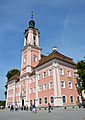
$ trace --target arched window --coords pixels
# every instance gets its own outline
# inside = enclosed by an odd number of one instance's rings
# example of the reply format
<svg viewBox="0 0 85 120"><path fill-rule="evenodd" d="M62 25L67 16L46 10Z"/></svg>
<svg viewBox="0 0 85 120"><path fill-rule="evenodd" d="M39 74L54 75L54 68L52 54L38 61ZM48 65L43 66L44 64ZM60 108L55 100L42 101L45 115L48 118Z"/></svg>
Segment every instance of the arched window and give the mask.
<svg viewBox="0 0 85 120"><path fill-rule="evenodd" d="M73 103L74 101L73 96L70 96L70 102Z"/></svg>
<svg viewBox="0 0 85 120"><path fill-rule="evenodd" d="M62 96L63 103L66 103L66 96Z"/></svg>
<svg viewBox="0 0 85 120"><path fill-rule="evenodd" d="M72 82L70 81L69 80L68 85L69 89L72 89Z"/></svg>
<svg viewBox="0 0 85 120"><path fill-rule="evenodd" d="M64 88L65 88L65 83L63 79L61 82L61 87Z"/></svg>

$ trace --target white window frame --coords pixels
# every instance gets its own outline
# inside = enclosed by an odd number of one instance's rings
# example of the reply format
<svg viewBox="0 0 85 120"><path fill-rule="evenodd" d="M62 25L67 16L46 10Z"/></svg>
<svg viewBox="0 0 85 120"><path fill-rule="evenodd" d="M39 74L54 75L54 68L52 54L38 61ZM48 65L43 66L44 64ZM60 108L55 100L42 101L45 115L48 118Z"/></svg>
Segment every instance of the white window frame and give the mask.
<svg viewBox="0 0 85 120"><path fill-rule="evenodd" d="M54 97L52 96L50 96L50 103L53 104L54 102ZM53 97L53 102L51 102L51 98Z"/></svg>
<svg viewBox="0 0 85 120"><path fill-rule="evenodd" d="M64 94L62 97L62 102L63 100L63 96L65 96L65 102L63 102L64 104L67 103L67 98Z"/></svg>
<svg viewBox="0 0 85 120"><path fill-rule="evenodd" d="M80 97L78 95L77 97L77 101L79 104L80 100Z"/></svg>
<svg viewBox="0 0 85 120"><path fill-rule="evenodd" d="M44 103L45 105L48 104L48 99L45 95L44 99ZM47 103L45 103L45 98L47 98Z"/></svg>
<svg viewBox="0 0 85 120"><path fill-rule="evenodd" d="M33 88L33 93L36 93L36 87Z"/></svg>
<svg viewBox="0 0 85 120"><path fill-rule="evenodd" d="M38 76L38 80L41 80L42 78L42 74L39 73Z"/></svg>
<svg viewBox="0 0 85 120"><path fill-rule="evenodd" d="M41 104L40 104L40 101L39 101L39 105L41 105L42 104L42 98L40 97L39 100L41 99Z"/></svg>
<svg viewBox="0 0 85 120"><path fill-rule="evenodd" d="M69 69L67 72L67 76L70 77L71 77L71 71Z"/></svg>
<svg viewBox="0 0 85 120"><path fill-rule="evenodd" d="M42 91L42 87L41 83L38 87L40 93Z"/></svg>
<svg viewBox="0 0 85 120"><path fill-rule="evenodd" d="M28 63L27 62L27 56L24 56L24 64Z"/></svg>
<svg viewBox="0 0 85 120"><path fill-rule="evenodd" d="M53 87L53 85L52 79L49 83L49 89L52 89ZM52 84L50 84L51 82Z"/></svg>
<svg viewBox="0 0 85 120"><path fill-rule="evenodd" d="M32 88L30 88L30 94L32 94Z"/></svg>
<svg viewBox="0 0 85 120"><path fill-rule="evenodd" d="M70 103L74 103L74 96L72 95L70 95ZM73 102L71 102L71 97L73 97Z"/></svg>
<svg viewBox="0 0 85 120"><path fill-rule="evenodd" d="M33 55L33 61L36 62L37 62L37 56L35 55Z"/></svg>
<svg viewBox="0 0 85 120"><path fill-rule="evenodd" d="M68 81L68 85L69 89L72 89L72 83L71 81ZM71 84L69 84L70 82Z"/></svg>
<svg viewBox="0 0 85 120"><path fill-rule="evenodd" d="M43 90L47 90L47 84L45 82L43 85ZM46 85L46 86L45 87L45 85Z"/></svg>
<svg viewBox="0 0 85 120"><path fill-rule="evenodd" d="M79 86L77 82L75 83L75 87L77 90Z"/></svg>
<svg viewBox="0 0 85 120"><path fill-rule="evenodd" d="M61 88L65 88L65 81L63 80L61 80ZM63 82L63 83L62 84L62 82Z"/></svg>
<svg viewBox="0 0 85 120"><path fill-rule="evenodd" d="M48 71L48 76L52 76L53 74L52 69L51 67Z"/></svg>
<svg viewBox="0 0 85 120"><path fill-rule="evenodd" d="M47 74L45 70L43 73L43 78L46 78L47 76Z"/></svg>
<svg viewBox="0 0 85 120"><path fill-rule="evenodd" d="M62 68L60 68L60 75L64 75L64 69Z"/></svg>

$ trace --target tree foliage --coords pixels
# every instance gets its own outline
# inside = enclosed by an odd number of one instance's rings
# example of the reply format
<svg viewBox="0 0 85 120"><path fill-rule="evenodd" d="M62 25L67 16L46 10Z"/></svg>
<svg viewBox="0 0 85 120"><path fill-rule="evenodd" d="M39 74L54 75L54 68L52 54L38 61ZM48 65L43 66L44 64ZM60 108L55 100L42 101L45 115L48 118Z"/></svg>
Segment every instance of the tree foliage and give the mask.
<svg viewBox="0 0 85 120"><path fill-rule="evenodd" d="M0 101L0 106L4 106L5 108L5 105L6 101Z"/></svg>
<svg viewBox="0 0 85 120"><path fill-rule="evenodd" d="M82 60L77 63L78 74L80 79L79 80L80 89L83 90L85 90L85 60Z"/></svg>
<svg viewBox="0 0 85 120"><path fill-rule="evenodd" d="M8 81L9 80L10 80L11 77L18 73L19 73L21 72L17 69L11 69L13 70L9 70L6 75Z"/></svg>

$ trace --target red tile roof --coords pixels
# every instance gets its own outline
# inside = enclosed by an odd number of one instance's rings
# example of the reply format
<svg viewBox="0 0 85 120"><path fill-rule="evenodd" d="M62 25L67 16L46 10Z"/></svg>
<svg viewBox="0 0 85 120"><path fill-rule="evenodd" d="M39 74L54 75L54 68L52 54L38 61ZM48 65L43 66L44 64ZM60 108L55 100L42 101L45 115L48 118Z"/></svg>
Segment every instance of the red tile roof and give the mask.
<svg viewBox="0 0 85 120"><path fill-rule="evenodd" d="M74 59L70 59L72 58L66 56L62 54L57 51L53 51L52 53L47 56L42 57L41 60L40 60L38 65L36 66L38 67L48 62L53 59L57 59L65 62L71 64L75 66L75 64L72 60Z"/></svg>

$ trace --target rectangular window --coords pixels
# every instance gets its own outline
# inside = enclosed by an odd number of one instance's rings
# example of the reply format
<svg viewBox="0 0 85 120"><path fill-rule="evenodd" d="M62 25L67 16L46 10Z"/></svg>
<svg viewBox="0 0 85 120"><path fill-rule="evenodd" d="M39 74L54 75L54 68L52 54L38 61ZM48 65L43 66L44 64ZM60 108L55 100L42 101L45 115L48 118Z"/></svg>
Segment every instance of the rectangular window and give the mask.
<svg viewBox="0 0 85 120"><path fill-rule="evenodd" d="M32 93L32 88L30 88L30 93Z"/></svg>
<svg viewBox="0 0 85 120"><path fill-rule="evenodd" d="M61 87L64 88L65 88L65 83L62 79L61 83Z"/></svg>
<svg viewBox="0 0 85 120"><path fill-rule="evenodd" d="M46 82L43 86L43 89L46 90L47 90L47 86Z"/></svg>
<svg viewBox="0 0 85 120"><path fill-rule="evenodd" d="M53 87L53 82L51 80L49 83L49 89L52 89Z"/></svg>
<svg viewBox="0 0 85 120"><path fill-rule="evenodd" d="M60 75L64 75L64 69L60 68Z"/></svg>
<svg viewBox="0 0 85 120"><path fill-rule="evenodd" d="M80 101L79 96L77 96L77 101L79 104Z"/></svg>
<svg viewBox="0 0 85 120"><path fill-rule="evenodd" d="M46 78L46 72L43 73L43 78Z"/></svg>
<svg viewBox="0 0 85 120"><path fill-rule="evenodd" d="M66 103L66 97L64 96L62 96L63 103Z"/></svg>
<svg viewBox="0 0 85 120"><path fill-rule="evenodd" d="M34 83L36 80L36 76L34 76L33 81Z"/></svg>
<svg viewBox="0 0 85 120"><path fill-rule="evenodd" d="M69 80L68 85L69 89L72 89L72 82L70 81Z"/></svg>
<svg viewBox="0 0 85 120"><path fill-rule="evenodd" d="M41 74L38 74L38 80L41 80L42 79Z"/></svg>
<svg viewBox="0 0 85 120"><path fill-rule="evenodd" d="M75 87L77 90L79 86L78 83L75 83Z"/></svg>
<svg viewBox="0 0 85 120"><path fill-rule="evenodd" d="M44 103L47 104L47 97L44 98Z"/></svg>
<svg viewBox="0 0 85 120"><path fill-rule="evenodd" d="M48 75L51 76L52 76L52 69L49 69L48 71Z"/></svg>
<svg viewBox="0 0 85 120"><path fill-rule="evenodd" d="M33 90L34 94L36 91L36 87L34 87Z"/></svg>
<svg viewBox="0 0 85 120"><path fill-rule="evenodd" d="M42 91L42 85L39 85L39 91Z"/></svg>
<svg viewBox="0 0 85 120"><path fill-rule="evenodd" d="M73 103L74 101L73 100L73 96L70 96L70 102Z"/></svg>
<svg viewBox="0 0 85 120"><path fill-rule="evenodd" d="M54 98L52 97L50 97L50 102L53 103L54 103Z"/></svg>
<svg viewBox="0 0 85 120"><path fill-rule="evenodd" d="M74 78L76 78L77 77L77 73L75 71L74 73Z"/></svg>
<svg viewBox="0 0 85 120"><path fill-rule="evenodd" d="M72 72L68 71L67 72L68 77L71 77L71 73Z"/></svg>
<svg viewBox="0 0 85 120"><path fill-rule="evenodd" d="M37 56L35 54L33 57L33 61L36 62L37 62Z"/></svg>
<svg viewBox="0 0 85 120"><path fill-rule="evenodd" d="M42 100L43 99L39 98L39 104L42 104Z"/></svg>
<svg viewBox="0 0 85 120"><path fill-rule="evenodd" d="M24 64L26 64L27 60L27 56L24 56Z"/></svg>

